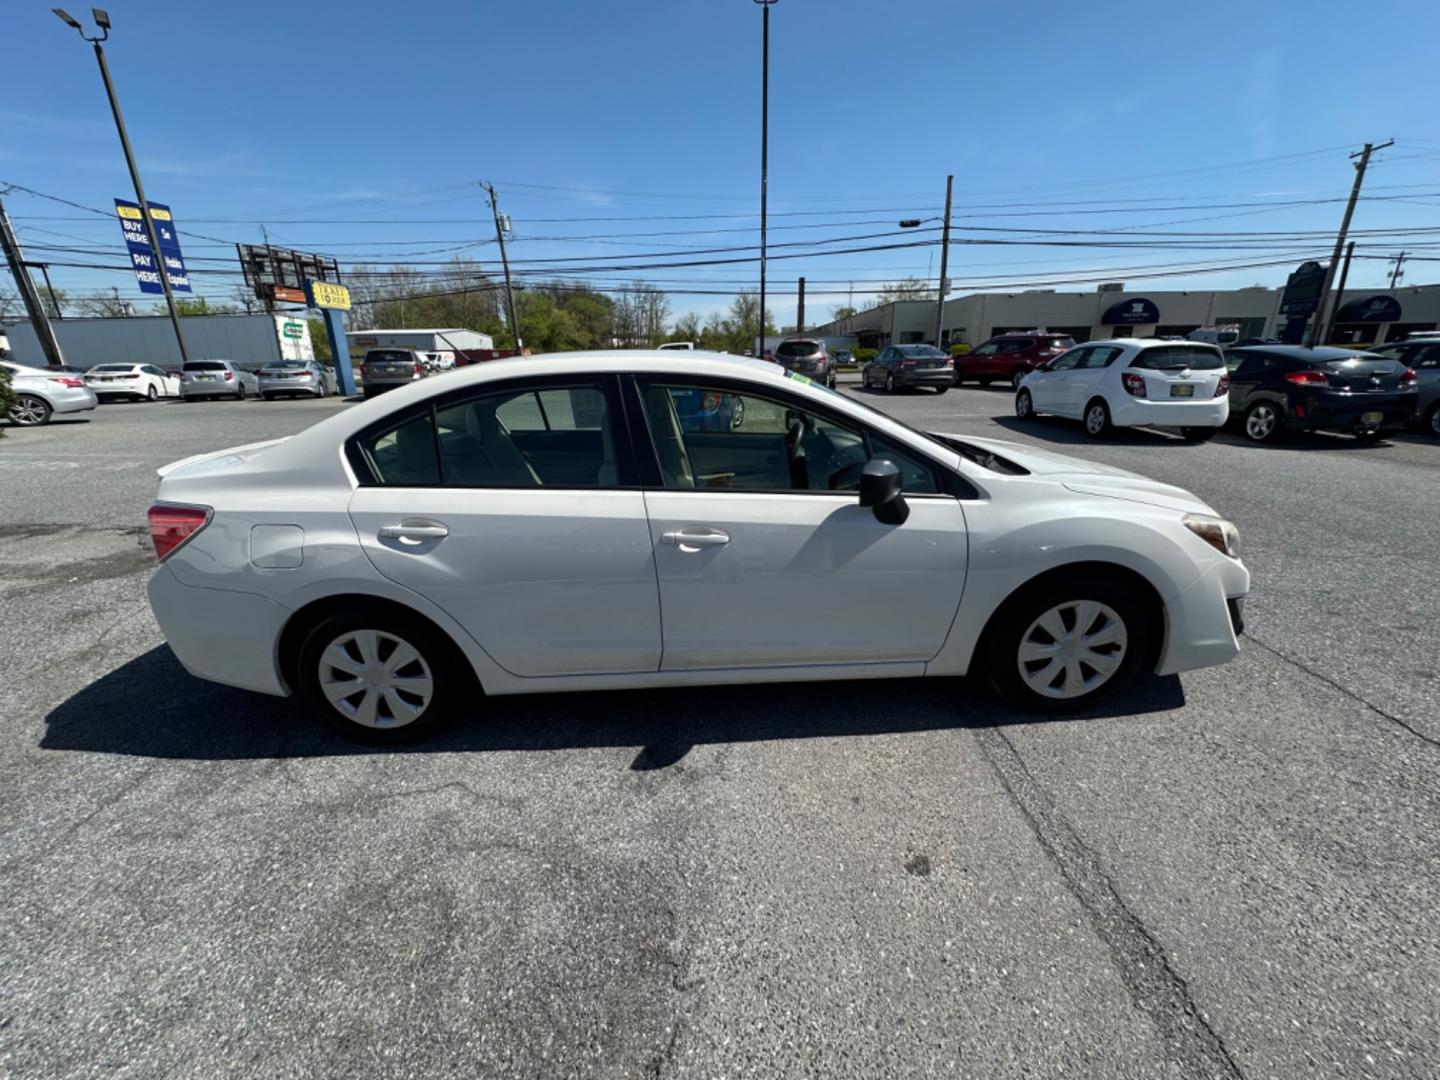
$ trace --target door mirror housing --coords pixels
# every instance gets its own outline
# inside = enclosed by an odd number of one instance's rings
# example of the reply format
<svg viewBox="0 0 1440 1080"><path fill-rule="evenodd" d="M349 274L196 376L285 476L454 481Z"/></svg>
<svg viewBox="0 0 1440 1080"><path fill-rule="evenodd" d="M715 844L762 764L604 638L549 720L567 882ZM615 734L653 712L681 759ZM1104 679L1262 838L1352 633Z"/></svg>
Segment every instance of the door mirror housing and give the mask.
<svg viewBox="0 0 1440 1080"><path fill-rule="evenodd" d="M871 508L879 522L890 525L902 525L908 519L909 509L902 493L902 473L898 466L887 459L873 458L865 464L860 479L859 506Z"/></svg>

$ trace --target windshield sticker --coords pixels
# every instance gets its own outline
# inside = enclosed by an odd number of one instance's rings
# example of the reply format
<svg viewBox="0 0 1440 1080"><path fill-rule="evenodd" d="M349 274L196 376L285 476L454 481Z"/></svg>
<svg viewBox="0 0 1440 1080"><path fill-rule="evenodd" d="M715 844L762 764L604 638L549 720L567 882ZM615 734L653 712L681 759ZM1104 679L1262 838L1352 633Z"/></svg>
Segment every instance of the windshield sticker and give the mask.
<svg viewBox="0 0 1440 1080"><path fill-rule="evenodd" d="M813 380L808 377L792 371L787 373L789 378L807 385L811 385Z"/></svg>

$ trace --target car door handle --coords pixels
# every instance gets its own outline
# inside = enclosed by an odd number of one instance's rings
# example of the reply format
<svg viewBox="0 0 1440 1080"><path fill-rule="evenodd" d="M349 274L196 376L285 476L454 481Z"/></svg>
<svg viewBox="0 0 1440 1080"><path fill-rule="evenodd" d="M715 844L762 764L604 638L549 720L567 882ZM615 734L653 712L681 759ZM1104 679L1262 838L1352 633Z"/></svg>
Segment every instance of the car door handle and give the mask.
<svg viewBox="0 0 1440 1080"><path fill-rule="evenodd" d="M722 546L730 542L730 536L721 529L685 529L663 532L662 542L679 547L681 551L691 552L710 547Z"/></svg>
<svg viewBox="0 0 1440 1080"><path fill-rule="evenodd" d="M448 536L448 527L441 523L427 519L406 519L399 523L383 525L379 530L380 538L395 539L414 544L418 544L426 540L439 539Z"/></svg>

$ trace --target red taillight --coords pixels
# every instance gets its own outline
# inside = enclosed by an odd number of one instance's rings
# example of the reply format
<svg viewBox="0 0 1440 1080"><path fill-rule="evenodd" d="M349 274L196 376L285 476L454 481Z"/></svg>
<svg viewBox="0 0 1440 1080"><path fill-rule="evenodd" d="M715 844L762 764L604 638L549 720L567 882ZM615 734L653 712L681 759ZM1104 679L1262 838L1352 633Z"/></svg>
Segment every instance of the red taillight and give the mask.
<svg viewBox="0 0 1440 1080"><path fill-rule="evenodd" d="M418 363L414 365L414 375L422 375L422 366Z"/></svg>
<svg viewBox="0 0 1440 1080"><path fill-rule="evenodd" d="M1148 397L1144 375L1136 372L1126 372L1123 376L1123 385L1126 391L1133 396L1141 398Z"/></svg>
<svg viewBox="0 0 1440 1080"><path fill-rule="evenodd" d="M52 377L48 381L55 383L68 388L84 388L86 384L83 379L68 377Z"/></svg>
<svg viewBox="0 0 1440 1080"><path fill-rule="evenodd" d="M232 372L228 370L224 372L224 381L233 381L234 376Z"/></svg>
<svg viewBox="0 0 1440 1080"><path fill-rule="evenodd" d="M954 359L950 357L946 357L943 362L943 366L948 367L953 367Z"/></svg>
<svg viewBox="0 0 1440 1080"><path fill-rule="evenodd" d="M1310 370L1287 371L1284 375L1285 380L1293 385L1315 387L1329 387L1328 378L1321 372Z"/></svg>
<svg viewBox="0 0 1440 1080"><path fill-rule="evenodd" d="M168 555L205 527L209 520L211 511L208 507L176 506L156 503L150 507L148 514L150 533L158 559L163 561Z"/></svg>
<svg viewBox="0 0 1440 1080"><path fill-rule="evenodd" d="M1406 368L1400 376L1399 383L1400 387L1408 387L1416 383L1418 379L1418 374L1414 369Z"/></svg>
<svg viewBox="0 0 1440 1080"><path fill-rule="evenodd" d="M1214 394L1215 398L1227 396L1230 385L1230 378L1227 372L1221 375Z"/></svg>

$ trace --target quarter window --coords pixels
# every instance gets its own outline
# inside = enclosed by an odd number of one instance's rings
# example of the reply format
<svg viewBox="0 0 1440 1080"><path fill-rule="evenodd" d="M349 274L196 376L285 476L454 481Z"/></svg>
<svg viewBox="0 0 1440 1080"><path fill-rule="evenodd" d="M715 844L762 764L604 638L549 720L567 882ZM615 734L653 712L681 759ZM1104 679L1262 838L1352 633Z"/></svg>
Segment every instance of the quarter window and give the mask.
<svg viewBox="0 0 1440 1080"><path fill-rule="evenodd" d="M384 485L403 486L429 486L438 484L440 479L432 414L428 410L380 434L360 439L361 451L377 481Z"/></svg>

